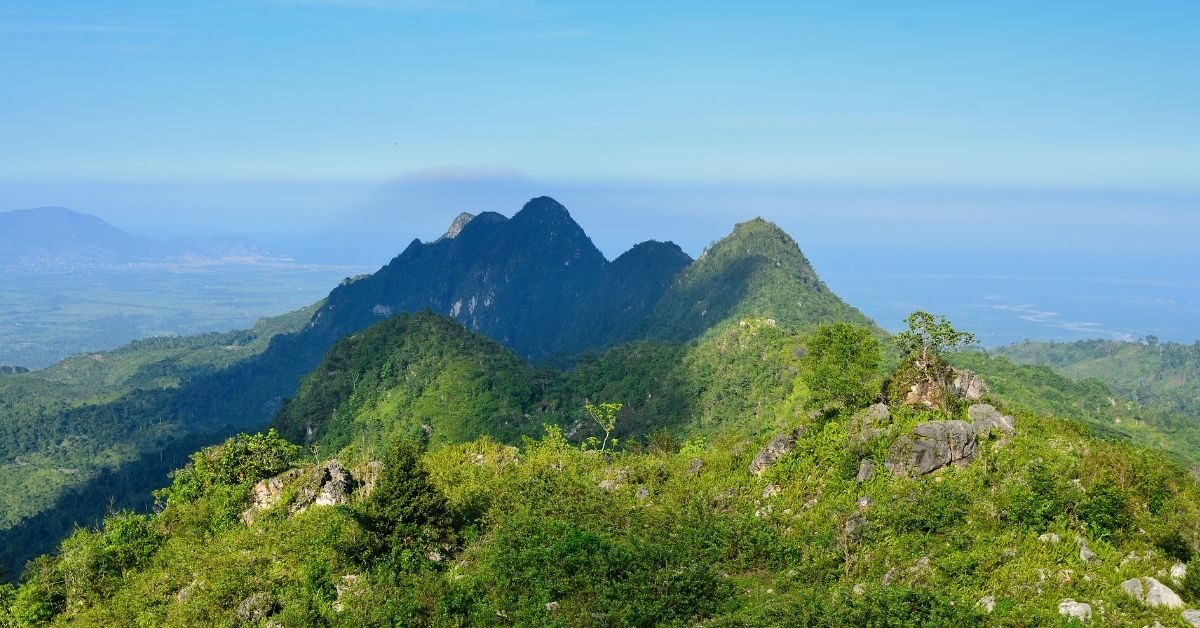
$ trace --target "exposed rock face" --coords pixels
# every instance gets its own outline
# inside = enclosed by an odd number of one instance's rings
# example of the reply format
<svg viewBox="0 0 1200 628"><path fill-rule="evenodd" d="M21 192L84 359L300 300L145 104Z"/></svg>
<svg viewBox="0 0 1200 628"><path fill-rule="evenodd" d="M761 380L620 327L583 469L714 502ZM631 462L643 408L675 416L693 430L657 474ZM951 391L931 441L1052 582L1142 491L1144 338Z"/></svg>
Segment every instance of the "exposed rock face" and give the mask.
<svg viewBox="0 0 1200 628"><path fill-rule="evenodd" d="M251 491L249 508L242 513L242 521L247 524L252 523L258 514L277 505L283 497L287 488L298 482L303 482L296 492L294 500L288 505L288 514L296 514L302 512L315 505L322 506L347 503L358 484L350 473L336 460L330 460L307 472L302 469L291 469L271 478L258 482Z"/></svg>
<svg viewBox="0 0 1200 628"><path fill-rule="evenodd" d="M459 214L453 221L445 233L441 237L440 239L452 239L458 236L462 230L475 216L472 214L464 212Z"/></svg>
<svg viewBox="0 0 1200 628"><path fill-rule="evenodd" d="M790 432L776 436L759 452L749 466L750 473L759 477L766 469L774 465L785 455L793 450L796 443L805 431L805 427L798 427Z"/></svg>
<svg viewBox="0 0 1200 628"><path fill-rule="evenodd" d="M912 384L903 401L907 405L930 407L945 407L947 400L960 399L971 401L980 400L986 387L981 379L972 371L952 368L945 376L946 378L938 381L930 380L919 381Z"/></svg>
<svg viewBox="0 0 1200 628"><path fill-rule="evenodd" d="M909 436L901 437L891 447L886 467L898 476L911 474L924 475L951 464L963 467L973 461L977 453L977 435L973 426L963 421L935 421L918 425Z"/></svg>
<svg viewBox="0 0 1200 628"><path fill-rule="evenodd" d="M952 381L952 390L958 398L974 401L980 400L985 389L983 381L973 371L961 369L953 369L954 377Z"/></svg>
<svg viewBox="0 0 1200 628"><path fill-rule="evenodd" d="M1122 582L1121 588L1126 592L1148 606L1175 609L1183 609L1185 605L1181 598L1168 587L1152 577L1134 578Z"/></svg>
<svg viewBox="0 0 1200 628"><path fill-rule="evenodd" d="M282 497L285 488L303 473L303 469L290 469L276 476L260 481L251 489L250 498L250 506L241 516L242 521L247 524L252 523L256 515L260 512L267 510L277 504Z"/></svg>
<svg viewBox="0 0 1200 628"><path fill-rule="evenodd" d="M1069 618L1078 619L1083 622L1087 622L1091 618L1092 610L1090 604L1078 602L1072 599L1066 599L1059 604L1058 609L1060 614Z"/></svg>
<svg viewBox="0 0 1200 628"><path fill-rule="evenodd" d="M984 436L992 433L1015 434L1015 417L1002 415L990 404L976 404L969 407L968 412L968 417L979 436Z"/></svg>

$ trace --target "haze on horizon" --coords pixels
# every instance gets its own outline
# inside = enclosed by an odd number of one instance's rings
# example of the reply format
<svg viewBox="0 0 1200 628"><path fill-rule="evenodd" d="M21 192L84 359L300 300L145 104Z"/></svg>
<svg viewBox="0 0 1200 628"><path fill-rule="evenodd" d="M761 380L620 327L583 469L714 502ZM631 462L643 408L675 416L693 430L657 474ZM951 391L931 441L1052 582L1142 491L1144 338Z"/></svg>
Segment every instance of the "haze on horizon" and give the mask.
<svg viewBox="0 0 1200 628"><path fill-rule="evenodd" d="M95 214L129 231L162 238L184 235L245 235L310 260L378 266L415 238L434 239L458 211L512 213L529 197L548 194L563 201L610 259L643 238L673 239L694 256L738 221L762 214L791 232L834 289L891 328L904 308L923 305L966 319L994 343L1029 337L1137 337L1149 333L1182 342L1200 338L1200 283L1194 238L1200 223L1200 6L1189 2L1008 4L998 5L758 3L754 5L697 2L675 11L640 4L378 0L255 0L165 4L137 0L117 2L14 2L0 8L0 69L7 78L0 101L0 210L56 204Z"/></svg>

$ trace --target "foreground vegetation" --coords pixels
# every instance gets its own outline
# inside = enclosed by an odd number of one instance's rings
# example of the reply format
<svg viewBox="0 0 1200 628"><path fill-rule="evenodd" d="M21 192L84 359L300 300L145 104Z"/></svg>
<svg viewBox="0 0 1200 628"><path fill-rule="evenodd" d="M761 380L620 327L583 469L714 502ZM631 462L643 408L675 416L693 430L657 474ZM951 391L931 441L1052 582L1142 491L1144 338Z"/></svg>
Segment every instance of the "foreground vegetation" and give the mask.
<svg viewBox="0 0 1200 628"><path fill-rule="evenodd" d="M162 511L152 515L113 512L100 529L76 531L54 556L35 561L20 588L0 589L1 623L100 625L854 625L898 626L1053 625L1066 622L1058 607L1067 598L1091 604L1093 622L1105 625L1180 625L1179 611L1146 606L1120 591L1126 578L1156 576L1195 606L1200 605L1200 485L1166 456L1098 436L1082 423L1033 408L1036 395L1008 405L1002 395L985 399L1015 417L1016 433L980 436L978 457L922 476L888 471L893 443L920 423L967 416L967 403L949 398L932 406L893 404L888 418L867 429L862 389L895 387L905 368L882 371L867 330L821 328L811 335L752 318L713 331L694 344L639 343L606 351L564 374L527 367L511 353L445 319L427 314L397 317L337 345L276 421L301 447L271 433L236 438L196 454L157 497ZM587 412L588 402L618 404L619 446L588 438L603 435ZM794 435L794 444L756 475L750 462L781 433ZM839 377L827 359L875 365L874 376ZM346 494L324 506L313 496L337 483ZM1171 568L1191 562L1190 576L1172 582ZM1017 369L1008 388L1033 391ZM841 394L813 390L833 382Z"/></svg>

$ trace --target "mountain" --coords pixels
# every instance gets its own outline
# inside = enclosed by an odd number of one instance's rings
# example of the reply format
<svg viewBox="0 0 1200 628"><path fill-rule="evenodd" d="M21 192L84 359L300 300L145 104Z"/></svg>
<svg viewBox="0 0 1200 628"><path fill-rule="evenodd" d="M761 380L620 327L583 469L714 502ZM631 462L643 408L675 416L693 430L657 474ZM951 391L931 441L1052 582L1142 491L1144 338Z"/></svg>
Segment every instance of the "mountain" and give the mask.
<svg viewBox="0 0 1200 628"><path fill-rule="evenodd" d="M792 238L772 223L759 218L737 225L731 234L715 243L677 277L654 310L649 327L650 335L674 340L688 340L721 323L747 316L769 317L801 329L811 330L821 323L836 321L852 322L871 327L882 333L866 316L844 302L824 284Z"/></svg>
<svg viewBox="0 0 1200 628"><path fill-rule="evenodd" d="M116 265L228 259L261 259L275 257L251 240L238 238L184 239L161 241L127 233L94 216L59 207L41 207L0 212L0 267L46 270L94 267Z"/></svg>
<svg viewBox="0 0 1200 628"><path fill-rule="evenodd" d="M674 243L643 243L612 262L608 262L562 205L546 196L530 200L512 219L489 211L467 220L461 215L443 237L431 243L413 242L397 257L373 275L335 289L314 321L312 333L333 340L394 314L429 309L447 315L529 357L546 357L605 346L630 337L644 322L668 284L691 260Z"/></svg>
<svg viewBox="0 0 1200 628"><path fill-rule="evenodd" d="M564 207L551 198L534 198L510 218L494 213L458 217L446 235L431 243L415 242L373 275L345 280L331 292L301 328L272 336L259 352L218 369L200 368L167 378L171 385L100 393L98 388L64 389L61 402L43 405L15 420L0 415L0 432L10 423L22 430L34 423L50 426L34 449L0 459L15 479L0 485L0 503L28 498L27 485L40 487L14 527L0 528L0 547L20 547L23 553L42 550L74 522L94 520L105 512L110 495L122 504L145 505L145 494L162 483L161 468L168 457L239 431L262 429L337 341L404 312L429 310L448 316L527 359L569 367L579 352L602 353L614 345L645 338L681 342L701 335L711 326L733 322L738 315L755 316L810 328L818 322L866 319L826 290L792 240L766 221L751 221L694 263L675 244L650 241L639 244L613 261L607 261ZM59 446L89 428L94 431L86 451L105 463L77 473L71 448ZM656 420L685 421L698 411L681 401L663 416L632 403L630 425ZM35 379L19 380L10 394L34 399L45 384ZM643 350L660 352L673 373L691 366L668 360L679 348L651 343ZM711 315L691 316L700 300L718 304ZM680 391L657 390L655 406L680 396ZM654 372L646 376L670 382L674 374ZM39 466L23 465L34 451L39 457ZM619 351L605 359L624 359ZM38 483L48 473L54 481Z"/></svg>

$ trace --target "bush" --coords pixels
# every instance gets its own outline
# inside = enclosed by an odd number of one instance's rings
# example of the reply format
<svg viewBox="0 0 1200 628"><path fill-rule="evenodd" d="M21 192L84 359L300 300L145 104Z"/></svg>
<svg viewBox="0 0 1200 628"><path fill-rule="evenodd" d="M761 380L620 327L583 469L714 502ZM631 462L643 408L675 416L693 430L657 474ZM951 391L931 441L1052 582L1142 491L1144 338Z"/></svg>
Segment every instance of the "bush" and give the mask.
<svg viewBox="0 0 1200 628"><path fill-rule="evenodd" d="M877 370L882 357L880 344L865 327L844 323L836 323L821 326L806 343L807 352L801 360L804 369L802 377L814 401L824 404L831 403L844 408L853 408L868 405L878 394Z"/></svg>
<svg viewBox="0 0 1200 628"><path fill-rule="evenodd" d="M1086 496L1079 504L1076 513L1080 521L1084 523L1092 535L1097 538L1107 538L1129 526L1132 520L1128 497L1116 482L1105 478L1097 481L1088 488Z"/></svg>
<svg viewBox="0 0 1200 628"><path fill-rule="evenodd" d="M267 432L250 435L240 434L229 439L223 444L207 448L192 454L186 466L171 473L172 486L155 492L156 500L163 504L193 501L206 494L214 487L247 484L275 475L293 466L298 459L300 448L281 437L273 428Z"/></svg>
<svg viewBox="0 0 1200 628"><path fill-rule="evenodd" d="M376 550L387 548L394 560L407 567L420 563L425 551L435 544L447 542L452 535L452 521L445 497L429 482L428 475L422 465L422 446L413 441L401 441L390 449L384 460L378 483L363 506L364 523L383 545Z"/></svg>
<svg viewBox="0 0 1200 628"><path fill-rule="evenodd" d="M1188 563L1192 560L1193 554L1192 548L1185 537L1177 530L1177 529L1173 529L1156 541L1156 545L1167 555L1183 563Z"/></svg>
<svg viewBox="0 0 1200 628"><path fill-rule="evenodd" d="M1187 573L1181 586L1180 595L1185 599L1194 604L1200 604L1200 559L1194 559L1187 564Z"/></svg>

